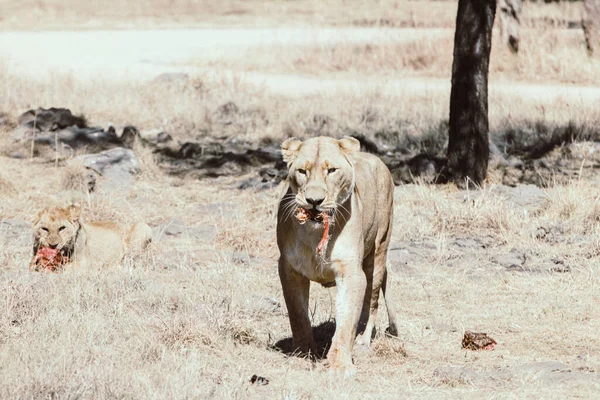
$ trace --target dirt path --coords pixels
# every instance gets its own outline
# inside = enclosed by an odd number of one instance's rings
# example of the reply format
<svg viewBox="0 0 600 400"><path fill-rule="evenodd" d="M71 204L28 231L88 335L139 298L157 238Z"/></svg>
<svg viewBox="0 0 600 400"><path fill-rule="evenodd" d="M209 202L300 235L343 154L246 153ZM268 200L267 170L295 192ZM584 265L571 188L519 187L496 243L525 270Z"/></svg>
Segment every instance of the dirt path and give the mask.
<svg viewBox="0 0 600 400"><path fill-rule="evenodd" d="M365 43L389 41L414 41L425 38L436 38L451 35L452 30L443 29L322 28L284 28L279 29L208 29L100 31L4 32L0 33L0 55L9 71L20 76L45 78L53 72L67 73L72 72L76 78L114 81L138 79L148 80L166 72L199 72L240 76L247 83L261 86L274 93L290 96L300 96L341 92L375 90L386 93L399 94L405 92L426 94L432 92L450 92L450 79L430 78L387 78L371 77L319 78L296 74L272 74L257 72L210 70L201 70L186 63L193 59L218 61L238 57L242 50L253 49L267 51L270 46L331 45L337 43ZM497 93L542 102L550 102L559 98L576 103L600 101L600 87L588 87L568 85L512 84L491 82L490 87L491 98Z"/></svg>
<svg viewBox="0 0 600 400"><path fill-rule="evenodd" d="M215 60L237 56L241 50L281 45L328 45L336 43L361 43L391 41L412 41L426 37L434 37L450 34L448 29L430 29L330 28L317 29L301 28L284 28L280 29L222 29L136 30L17 32L0 32L0 55L14 73L39 76L53 70L63 72L73 71L80 78L94 77L105 79L135 78L148 79L164 72L183 69L167 66L195 58Z"/></svg>
<svg viewBox="0 0 600 400"><path fill-rule="evenodd" d="M441 92L450 94L451 79L435 78L418 78L412 77L396 78L360 77L360 79L354 78L330 78L324 79L292 74L268 74L251 72L242 75L245 82L265 87L269 91L284 95L301 97L302 96L320 94L330 94L338 92L362 92L370 90L386 95L400 95L404 93L428 95ZM568 102L579 103L600 102L600 87L592 87L576 85L546 84L536 84L509 82L489 82L490 99L497 95L518 97L524 100L529 100L544 103L550 103L560 99ZM233 75L237 73L228 71Z"/></svg>

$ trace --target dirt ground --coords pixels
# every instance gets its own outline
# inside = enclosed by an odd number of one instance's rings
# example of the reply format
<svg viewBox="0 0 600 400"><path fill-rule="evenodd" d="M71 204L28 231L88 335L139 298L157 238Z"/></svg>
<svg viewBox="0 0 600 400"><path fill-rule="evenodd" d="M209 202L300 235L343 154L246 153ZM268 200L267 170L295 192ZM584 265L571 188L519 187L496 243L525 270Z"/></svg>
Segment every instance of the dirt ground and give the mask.
<svg viewBox="0 0 600 400"><path fill-rule="evenodd" d="M137 6L120 2L71 2L53 0L30 2L4 1L0 27L0 305L0 397L5 398L503 398L595 398L600 386L599 320L600 194L598 188L600 160L598 60L588 57L577 22L580 18L580 3L525 3L523 51L517 57L502 47L495 32L490 77L490 137L494 147L488 181L480 191L460 191L453 185L429 184L446 147L452 35L456 5L454 1L208 2L151 0ZM281 189L281 166L271 158L284 137L357 135L389 164L397 182L392 243L388 259L392 277L391 296L398 312L399 338L385 337L386 313L381 311L372 350L355 354L358 376L344 382L320 364L290 355L291 333L276 267L275 216ZM108 269L50 274L28 272L32 243L31 221L36 210L76 199L84 205L84 220L146 221L154 230L154 241L148 253ZM98 150L93 146L57 146L53 139L70 132L51 126L36 138L27 135L20 114L38 107L65 107L85 116L88 132L99 136L114 127L119 136L126 125L134 125L149 144L131 144L141 171L133 176L97 175L96 188L87 194L69 162L78 155ZM312 285L310 309L319 348L325 352L333 332L336 289ZM498 342L493 350L473 351L460 348L464 331L485 332Z"/></svg>

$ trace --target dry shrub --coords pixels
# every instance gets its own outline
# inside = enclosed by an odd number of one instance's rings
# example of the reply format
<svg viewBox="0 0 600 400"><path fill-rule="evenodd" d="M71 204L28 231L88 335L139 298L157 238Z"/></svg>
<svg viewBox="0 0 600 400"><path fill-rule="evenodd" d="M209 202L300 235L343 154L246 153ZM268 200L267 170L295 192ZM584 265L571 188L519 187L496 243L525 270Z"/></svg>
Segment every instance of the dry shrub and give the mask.
<svg viewBox="0 0 600 400"><path fill-rule="evenodd" d="M160 335L160 342L165 344L169 349L180 350L193 347L210 347L214 345L214 342L207 336L203 333L206 328L196 323L189 321L180 320L178 321L170 321L157 328Z"/></svg>
<svg viewBox="0 0 600 400"><path fill-rule="evenodd" d="M579 234L596 236L600 231L600 192L590 182L574 181L567 185L559 186L548 192L549 197L545 205L541 208L540 217L550 220L557 220L561 221L565 231L570 234Z"/></svg>
<svg viewBox="0 0 600 400"><path fill-rule="evenodd" d="M397 338L383 337L377 339L373 341L372 346L373 355L377 358L385 359L385 361L379 359L378 362L403 362L408 356L407 352L402 342Z"/></svg>
<svg viewBox="0 0 600 400"><path fill-rule="evenodd" d="M141 172L140 171L141 178L158 179L164 176L163 171L159 167L157 163L156 157L151 148L147 146L145 146L140 142L136 140L133 146L133 151L139 163Z"/></svg>
<svg viewBox="0 0 600 400"><path fill-rule="evenodd" d="M60 184L61 190L69 190L78 191L87 194L94 191L96 185L97 175L94 171L82 165L71 165L62 169L62 175Z"/></svg>

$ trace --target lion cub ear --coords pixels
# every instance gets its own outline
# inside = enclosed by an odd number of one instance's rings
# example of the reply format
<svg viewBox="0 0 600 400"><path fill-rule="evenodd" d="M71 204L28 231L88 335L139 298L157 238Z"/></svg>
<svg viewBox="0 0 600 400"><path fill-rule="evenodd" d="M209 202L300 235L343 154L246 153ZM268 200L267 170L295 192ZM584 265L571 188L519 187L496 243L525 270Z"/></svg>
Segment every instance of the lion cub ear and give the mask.
<svg viewBox="0 0 600 400"><path fill-rule="evenodd" d="M356 139L354 137L348 136L344 136L343 138L338 140L338 143L341 149L347 153L352 153L361 151L360 150L360 142Z"/></svg>
<svg viewBox="0 0 600 400"><path fill-rule="evenodd" d="M45 209L38 211L34 217L32 223L34 226L38 224L40 221L44 212L47 210Z"/></svg>
<svg viewBox="0 0 600 400"><path fill-rule="evenodd" d="M289 138L282 143L281 148L283 159L289 166L294 160L302 144L302 141L296 138Z"/></svg>
<svg viewBox="0 0 600 400"><path fill-rule="evenodd" d="M79 221L82 212L81 207L79 204L75 203L76 204L69 205L67 209L69 217L71 221L75 222Z"/></svg>

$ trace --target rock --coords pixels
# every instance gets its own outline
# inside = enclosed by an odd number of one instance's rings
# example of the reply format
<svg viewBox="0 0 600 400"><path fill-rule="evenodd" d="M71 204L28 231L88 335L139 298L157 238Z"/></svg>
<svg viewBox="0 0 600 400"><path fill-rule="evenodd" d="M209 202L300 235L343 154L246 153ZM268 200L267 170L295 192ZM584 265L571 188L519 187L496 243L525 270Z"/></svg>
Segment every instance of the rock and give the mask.
<svg viewBox="0 0 600 400"><path fill-rule="evenodd" d="M458 384L480 384L484 381L490 381L498 377L499 373L489 372L478 372L472 369L461 367L452 367L447 366L443 367L439 367L434 370L433 376L442 384L446 384L452 386Z"/></svg>
<svg viewBox="0 0 600 400"><path fill-rule="evenodd" d="M567 382L592 383L598 384L600 381L599 375L593 373L589 373L574 371L565 364L555 361L547 361L523 365L513 369L515 375L523 376L524 375L529 375L534 379L545 384L550 384L554 385L559 384L563 384Z"/></svg>
<svg viewBox="0 0 600 400"><path fill-rule="evenodd" d="M526 211L532 211L542 206L547 199L547 194L541 189L534 185L523 184L514 187L503 185L491 185L488 192L504 199L511 208L523 209ZM451 196L464 200L462 201L470 200L477 198L485 194L484 191L462 190Z"/></svg>
<svg viewBox="0 0 600 400"><path fill-rule="evenodd" d="M133 175L140 172L139 162L132 150L119 147L94 154L88 154L75 157L67 163L68 165L75 166L82 165L100 174L103 178L103 183L102 188L110 190L118 190L130 188L133 183Z"/></svg>
<svg viewBox="0 0 600 400"><path fill-rule="evenodd" d="M230 254L231 259L231 263L232 262L236 264L250 264L251 260L251 257L249 253L245 251L235 251Z"/></svg>
<svg viewBox="0 0 600 400"><path fill-rule="evenodd" d="M388 256L388 261L395 265L408 265L415 262L416 259L415 254L411 254L411 252L407 249L394 249L389 251Z"/></svg>
<svg viewBox="0 0 600 400"><path fill-rule="evenodd" d="M542 205L548 197L544 191L535 185L521 185L513 187L502 185L493 185L490 191L493 193L506 198L509 204L520 208L531 209L536 208Z"/></svg>
<svg viewBox="0 0 600 400"><path fill-rule="evenodd" d="M0 220L0 241L10 246L24 246L32 243L32 228L30 223L24 220L12 219L8 219L4 220Z"/></svg>
<svg viewBox="0 0 600 400"><path fill-rule="evenodd" d="M198 206L198 212L213 215L217 215L220 217L231 218L235 217L240 208L238 204L231 202L217 202Z"/></svg>
<svg viewBox="0 0 600 400"><path fill-rule="evenodd" d="M550 243L556 244L564 242L566 240L565 233L568 229L566 227L564 223L560 222L556 224L545 224L541 225L536 229L535 234L535 238Z"/></svg>
<svg viewBox="0 0 600 400"><path fill-rule="evenodd" d="M526 260L526 256L522 253L515 249L512 249L509 253L498 255L493 257L491 261L509 270L514 271L522 271Z"/></svg>
<svg viewBox="0 0 600 400"><path fill-rule="evenodd" d="M74 116L69 109L63 108L55 108L53 107L48 109L40 108L36 110L29 110L22 114L18 119L18 124L39 131L54 131L70 127L76 127L83 128L87 127L86 119L82 116Z"/></svg>
<svg viewBox="0 0 600 400"><path fill-rule="evenodd" d="M465 237L461 238L454 239L451 244L459 248L470 249L484 249L490 245L486 239L490 238L472 237Z"/></svg>
<svg viewBox="0 0 600 400"><path fill-rule="evenodd" d="M276 168L262 168L259 172L260 177L261 177L263 182L275 181L278 182L285 179L287 175L287 171L278 169Z"/></svg>
<svg viewBox="0 0 600 400"><path fill-rule="evenodd" d="M388 261L390 270L395 273L412 275L416 272L416 267L426 264L427 262L426 256L431 254L435 250L429 249L424 249L422 243L400 242L390 244L387 260Z"/></svg>
<svg viewBox="0 0 600 400"><path fill-rule="evenodd" d="M85 147L87 151L100 150L116 147L122 145L121 141L114 132L114 129L105 131L101 128L90 128L86 127L82 128L75 126L67 127L59 130L38 132L33 130L32 128L20 126L15 129L10 135L13 140L18 142L29 141L35 138L35 144L52 148L53 150L68 154L73 150Z"/></svg>
<svg viewBox="0 0 600 400"><path fill-rule="evenodd" d="M156 228L155 229L155 236L160 236L164 235L169 236L185 236L206 241L213 240L217 234L217 230L214 226L203 225L188 227L185 224L180 218L173 218Z"/></svg>
<svg viewBox="0 0 600 400"><path fill-rule="evenodd" d="M278 186L279 182L275 180L265 182L260 176L255 178L249 178L244 180L237 184L232 185L231 188L240 189L244 190L247 189L262 190L266 190L274 188Z"/></svg>
<svg viewBox="0 0 600 400"><path fill-rule="evenodd" d="M161 129L154 129L152 130L141 131L140 134L141 138L149 142L157 144L158 143L165 143L171 141L172 137Z"/></svg>
<svg viewBox="0 0 600 400"><path fill-rule="evenodd" d="M565 263L564 259L558 258L554 258L544 263L543 263L540 269L547 271L551 273L567 273L571 272L571 267Z"/></svg>
<svg viewBox="0 0 600 400"><path fill-rule="evenodd" d="M213 226L192 226L194 227L189 227L187 232L189 236L198 239L206 241L210 241L214 239L217 235L217 229Z"/></svg>
<svg viewBox="0 0 600 400"><path fill-rule="evenodd" d="M139 162L132 150L119 147L94 154L88 154L75 157L69 161L69 164L82 165L93 170L102 175L106 175L109 171L118 170L128 173L126 174L136 174L140 172Z"/></svg>
<svg viewBox="0 0 600 400"><path fill-rule="evenodd" d="M275 312L281 309L281 304L276 298L253 295L244 301L247 308L251 309L258 312Z"/></svg>
<svg viewBox="0 0 600 400"><path fill-rule="evenodd" d="M184 233L186 229L185 225L183 221L177 218L173 218L166 223L160 226L160 230L167 236L176 236L180 235Z"/></svg>
<svg viewBox="0 0 600 400"><path fill-rule="evenodd" d="M561 385L566 383L570 383L598 385L600 382L600 376L594 373L575 371L560 362L552 361L547 361L488 371L478 371L469 368L445 366L439 367L434 371L433 376L442 384L450 385L463 384L482 386L491 386L496 387L510 384L515 378L522 379L527 375L527 380L530 384Z"/></svg>

